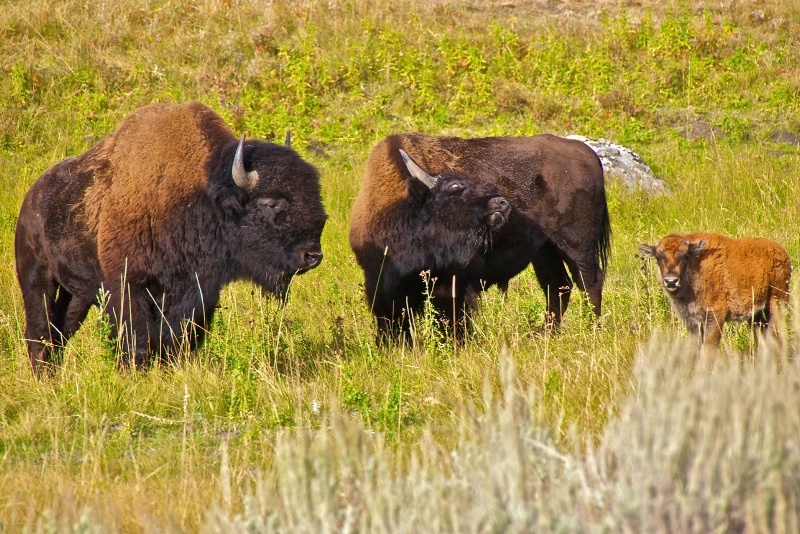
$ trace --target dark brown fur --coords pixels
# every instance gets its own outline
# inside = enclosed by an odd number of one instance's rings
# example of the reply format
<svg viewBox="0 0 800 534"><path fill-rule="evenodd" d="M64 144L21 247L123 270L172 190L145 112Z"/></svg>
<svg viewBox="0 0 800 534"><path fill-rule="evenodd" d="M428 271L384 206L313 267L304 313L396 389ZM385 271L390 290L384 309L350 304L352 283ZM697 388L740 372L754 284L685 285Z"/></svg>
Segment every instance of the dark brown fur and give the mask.
<svg viewBox="0 0 800 534"><path fill-rule="evenodd" d="M365 274L367 298L379 321L379 329L386 330L381 314L389 314L392 321L400 317L398 310L390 311L375 306L381 299L394 302L395 307L420 288L416 287L398 288L395 278L414 274L423 269L435 269L441 245L434 240L417 245L426 248L428 263L407 262L408 233L415 230L406 185L408 174L399 162L398 150L402 149L429 174L455 172L476 183L494 187L513 207L506 227L492 234L491 247L486 251L473 250L471 279L463 282L460 302L468 302L482 290L496 284L505 290L510 279L531 264L547 297L548 318L557 325L568 303L573 281L587 293L596 313L600 314L605 265L609 249L610 229L601 162L585 143L549 135L529 137L468 139L400 133L381 140L369 154L363 184L355 203L351 220L350 243ZM433 233L445 236L451 229L443 222ZM388 254L384 260L383 253L388 245Z"/></svg>
<svg viewBox="0 0 800 534"><path fill-rule="evenodd" d="M781 317L787 303L792 267L786 250L776 242L762 238L733 239L718 234L697 232L684 235L669 234L654 245L642 244L639 249L643 256L656 258L661 275L662 286L673 309L691 332L701 337L705 345L718 346L725 323L729 321L751 322L756 326L768 326L775 317Z"/></svg>
<svg viewBox="0 0 800 534"><path fill-rule="evenodd" d="M157 351L163 356L187 335L192 345L199 343L212 318L223 285L235 279L251 279L267 291L282 295L291 276L316 265L321 257L319 242L326 216L322 205L317 171L288 148L259 141L247 141L242 152L245 170L258 172L258 182L247 191L234 183L231 170L238 140L219 115L200 103L181 105L155 105L142 108L122 121L117 130L86 152L55 165L34 183L23 202L16 231L16 264L26 312L26 332L33 368L51 360L53 347L60 348L77 329L97 299L100 288L109 293L109 312L126 352L135 354L137 363L143 364L147 353ZM186 329L190 321L197 328Z"/></svg>

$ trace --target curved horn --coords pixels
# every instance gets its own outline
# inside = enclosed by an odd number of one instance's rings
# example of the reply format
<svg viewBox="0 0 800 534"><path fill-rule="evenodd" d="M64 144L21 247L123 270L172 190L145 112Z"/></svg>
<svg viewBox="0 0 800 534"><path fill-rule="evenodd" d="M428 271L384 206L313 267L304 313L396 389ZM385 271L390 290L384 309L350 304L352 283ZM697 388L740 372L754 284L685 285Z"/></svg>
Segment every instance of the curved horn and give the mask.
<svg viewBox="0 0 800 534"><path fill-rule="evenodd" d="M242 189L249 190L255 186L258 180L258 173L255 171L246 172L244 166L242 154L244 139L245 141L245 135L243 134L236 150L232 168L232 177L237 186L241 187Z"/></svg>
<svg viewBox="0 0 800 534"><path fill-rule="evenodd" d="M292 134L291 130L287 130L287 131L284 143L284 147L291 148L291 138Z"/></svg>
<svg viewBox="0 0 800 534"><path fill-rule="evenodd" d="M429 175L424 171L408 156L406 152L401 149L399 151L406 166L411 175L426 185L430 189L434 188L437 182L437 178Z"/></svg>

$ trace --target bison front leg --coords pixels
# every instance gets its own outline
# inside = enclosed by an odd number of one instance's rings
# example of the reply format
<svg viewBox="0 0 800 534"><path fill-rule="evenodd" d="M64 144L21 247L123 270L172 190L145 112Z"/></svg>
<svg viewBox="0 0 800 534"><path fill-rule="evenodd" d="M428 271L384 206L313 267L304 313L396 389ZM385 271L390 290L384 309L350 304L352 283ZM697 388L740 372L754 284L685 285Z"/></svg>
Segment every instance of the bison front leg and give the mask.
<svg viewBox="0 0 800 534"><path fill-rule="evenodd" d="M379 346L385 346L389 343L398 341L402 338L410 342L411 338L410 331L410 311L404 304L397 300L391 299L376 301L373 306L373 312L377 321L377 329L376 344Z"/></svg>
<svg viewBox="0 0 800 534"><path fill-rule="evenodd" d="M452 277L449 281L435 284L432 296L432 303L439 317L453 336L456 342L462 343L468 334L470 321L470 314L477 304L479 292L473 285L460 283L456 277Z"/></svg>
<svg viewBox="0 0 800 534"><path fill-rule="evenodd" d="M383 346L403 339L407 342L411 342L410 327L410 314L421 305L422 295L421 281L413 280L404 280L396 276L394 272L387 268L380 277L373 277L370 272L365 275L365 287L367 302L376 319L377 325L376 345ZM412 281L418 284L413 287Z"/></svg>
<svg viewBox="0 0 800 534"><path fill-rule="evenodd" d="M166 356L173 357L184 347L193 350L202 344L214 314L214 307L212 303L218 302L219 294L218 290L206 288L205 292L196 283L178 284L167 293L158 307L157 314L162 361Z"/></svg>
<svg viewBox="0 0 800 534"><path fill-rule="evenodd" d="M717 348L721 341L724 325L724 321L718 320L718 315L710 311L706 316L702 329L702 341L703 347L710 348ZM724 317L724 313L720 316Z"/></svg>
<svg viewBox="0 0 800 534"><path fill-rule="evenodd" d="M149 354L153 352L154 346L159 338L157 324L154 315L154 304L147 291L138 286L130 284L126 286L124 291L118 291L111 293L107 311L112 327L112 335L117 337L122 355L124 364L139 367L145 367L149 362Z"/></svg>

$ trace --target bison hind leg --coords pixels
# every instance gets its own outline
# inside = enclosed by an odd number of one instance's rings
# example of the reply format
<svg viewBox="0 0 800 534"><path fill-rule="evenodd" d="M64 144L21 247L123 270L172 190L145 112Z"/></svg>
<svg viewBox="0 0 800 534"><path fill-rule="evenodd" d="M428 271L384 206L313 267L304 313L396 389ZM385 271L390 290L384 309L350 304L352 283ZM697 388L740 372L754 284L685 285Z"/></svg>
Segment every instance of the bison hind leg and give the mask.
<svg viewBox="0 0 800 534"><path fill-rule="evenodd" d="M593 308L595 315L599 317L601 313L602 297L602 292L604 281L604 273L597 263L595 259L587 259L583 261L575 261L569 258L565 260L573 279L580 290L586 293Z"/></svg>
<svg viewBox="0 0 800 534"><path fill-rule="evenodd" d="M65 328L66 320L72 299L72 295L50 277L45 280L40 279L31 287L23 286L23 297L26 314L26 324L25 335L33 372L39 372L43 366L55 363L54 359L60 359L62 350L68 339L74 331Z"/></svg>
<svg viewBox="0 0 800 534"><path fill-rule="evenodd" d="M752 327L757 344L760 338L770 336L775 340L779 341L786 336L786 322L787 298L777 298L772 294L766 307L754 316Z"/></svg>
<svg viewBox="0 0 800 534"><path fill-rule="evenodd" d="M573 283L568 274L558 249L549 241L539 249L531 262L538 281L546 296L546 327L551 328L557 328L560 324L562 316L568 305L570 299Z"/></svg>

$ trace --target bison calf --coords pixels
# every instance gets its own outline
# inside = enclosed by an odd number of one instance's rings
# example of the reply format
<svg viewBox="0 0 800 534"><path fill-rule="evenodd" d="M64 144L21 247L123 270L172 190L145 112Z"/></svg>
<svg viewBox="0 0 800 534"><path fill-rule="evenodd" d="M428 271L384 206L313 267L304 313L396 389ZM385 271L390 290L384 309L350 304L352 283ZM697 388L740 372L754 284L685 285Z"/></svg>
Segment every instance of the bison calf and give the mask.
<svg viewBox="0 0 800 534"><path fill-rule="evenodd" d="M125 353L141 366L150 352L166 355L185 338L195 347L210 324L224 284L239 279L250 279L266 291L283 296L292 276L317 266L321 260L320 237L327 217L322 204L317 170L288 147L260 141L239 140L219 115L205 105L194 103L185 105L155 105L143 108L123 120L116 130L85 153L58 163L35 181L22 204L15 236L16 266L26 312L26 336L33 370L51 360L53 349L60 349L79 327L102 288L108 293L108 311Z"/></svg>
<svg viewBox="0 0 800 534"><path fill-rule="evenodd" d="M661 274L662 287L673 309L693 334L699 334L706 345L717 346L720 341L724 324L729 321L752 322L754 326L768 326L771 320L781 317L788 299L789 284L792 268L786 251L781 245L764 238L734 239L711 233L692 233L684 235L668 235L655 245L641 244L638 249L644 257L655 257Z"/></svg>

